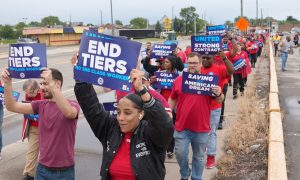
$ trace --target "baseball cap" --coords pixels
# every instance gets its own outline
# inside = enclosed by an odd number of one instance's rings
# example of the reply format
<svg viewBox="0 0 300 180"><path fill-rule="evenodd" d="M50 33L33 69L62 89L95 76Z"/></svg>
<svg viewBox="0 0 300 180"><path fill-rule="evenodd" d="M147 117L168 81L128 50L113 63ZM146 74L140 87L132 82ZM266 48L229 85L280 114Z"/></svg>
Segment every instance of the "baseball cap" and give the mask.
<svg viewBox="0 0 300 180"><path fill-rule="evenodd" d="M148 81L150 78L149 73L145 71L143 76L142 79Z"/></svg>

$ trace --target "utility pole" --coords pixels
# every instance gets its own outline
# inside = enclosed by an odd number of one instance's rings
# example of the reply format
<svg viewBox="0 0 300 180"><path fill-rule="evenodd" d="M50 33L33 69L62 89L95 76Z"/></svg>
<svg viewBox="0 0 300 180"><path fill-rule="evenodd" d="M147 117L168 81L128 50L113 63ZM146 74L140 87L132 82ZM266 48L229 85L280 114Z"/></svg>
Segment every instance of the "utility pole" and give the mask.
<svg viewBox="0 0 300 180"><path fill-rule="evenodd" d="M261 26L264 26L263 15L263 9L261 7Z"/></svg>
<svg viewBox="0 0 300 180"><path fill-rule="evenodd" d="M72 21L71 12L69 16L69 22L71 28L72 25Z"/></svg>
<svg viewBox="0 0 300 180"><path fill-rule="evenodd" d="M258 0L256 0L256 26L258 26Z"/></svg>
<svg viewBox="0 0 300 180"><path fill-rule="evenodd" d="M243 17L243 0L241 0L241 17Z"/></svg>
<svg viewBox="0 0 300 180"><path fill-rule="evenodd" d="M103 24L102 11L100 8L100 26L104 25Z"/></svg>
<svg viewBox="0 0 300 180"><path fill-rule="evenodd" d="M116 35L114 33L114 27L113 14L112 1L113 0L110 0L111 12L111 18L112 32L112 36Z"/></svg>
<svg viewBox="0 0 300 180"><path fill-rule="evenodd" d="M173 26L174 22L173 23L174 19L174 6L172 6L172 17L171 24L172 22L171 27L174 31L174 24Z"/></svg>

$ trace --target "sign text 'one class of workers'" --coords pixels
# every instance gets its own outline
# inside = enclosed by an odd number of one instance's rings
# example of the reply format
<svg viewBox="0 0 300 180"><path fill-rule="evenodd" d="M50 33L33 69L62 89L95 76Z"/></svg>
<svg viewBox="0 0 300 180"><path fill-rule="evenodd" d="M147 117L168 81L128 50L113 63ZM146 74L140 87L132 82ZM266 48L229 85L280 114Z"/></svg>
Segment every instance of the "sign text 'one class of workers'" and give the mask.
<svg viewBox="0 0 300 180"><path fill-rule="evenodd" d="M214 96L211 88L217 86L219 81L218 76L201 74L198 74L183 72L182 77L182 90L184 93L188 93L201 95Z"/></svg>
<svg viewBox="0 0 300 180"><path fill-rule="evenodd" d="M211 35L207 36L203 35L199 35L201 36L192 36L191 39L192 52L197 52L201 54L208 54L212 55L216 54L221 50L222 44L222 37L219 35Z"/></svg>
<svg viewBox="0 0 300 180"><path fill-rule="evenodd" d="M12 78L24 79L33 78L40 78L40 69L44 67L47 67L46 46L45 44L11 44L9 48L8 69Z"/></svg>
<svg viewBox="0 0 300 180"><path fill-rule="evenodd" d="M132 86L130 80L129 75L131 70L136 67L138 58L140 53L141 43L130 41L122 38L110 36L92 31L85 30L82 36L81 40L80 49L78 55L78 62L74 69L74 79L80 81L102 86L117 90L125 91L129 92Z"/></svg>

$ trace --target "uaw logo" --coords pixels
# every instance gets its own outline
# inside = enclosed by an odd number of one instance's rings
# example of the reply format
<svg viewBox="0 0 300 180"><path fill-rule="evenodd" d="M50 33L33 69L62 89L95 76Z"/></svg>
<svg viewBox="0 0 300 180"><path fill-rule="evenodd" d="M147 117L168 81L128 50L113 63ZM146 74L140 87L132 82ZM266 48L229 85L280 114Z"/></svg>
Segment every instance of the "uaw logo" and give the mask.
<svg viewBox="0 0 300 180"><path fill-rule="evenodd" d="M20 78L25 78L25 74L24 73L20 73Z"/></svg>
<svg viewBox="0 0 300 180"><path fill-rule="evenodd" d="M99 77L97 81L98 84L101 85L105 82L104 81L103 78Z"/></svg>
<svg viewBox="0 0 300 180"><path fill-rule="evenodd" d="M208 75L214 75L214 73L213 72L209 72Z"/></svg>

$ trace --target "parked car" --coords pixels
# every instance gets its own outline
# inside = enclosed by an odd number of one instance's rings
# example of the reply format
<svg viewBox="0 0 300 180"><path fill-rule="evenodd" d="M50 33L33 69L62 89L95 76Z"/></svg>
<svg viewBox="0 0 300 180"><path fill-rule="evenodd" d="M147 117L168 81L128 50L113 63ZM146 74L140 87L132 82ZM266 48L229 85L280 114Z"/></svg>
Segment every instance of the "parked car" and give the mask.
<svg viewBox="0 0 300 180"><path fill-rule="evenodd" d="M30 43L28 44L38 43L37 40L34 40L30 38L19 38L17 41L17 43Z"/></svg>

